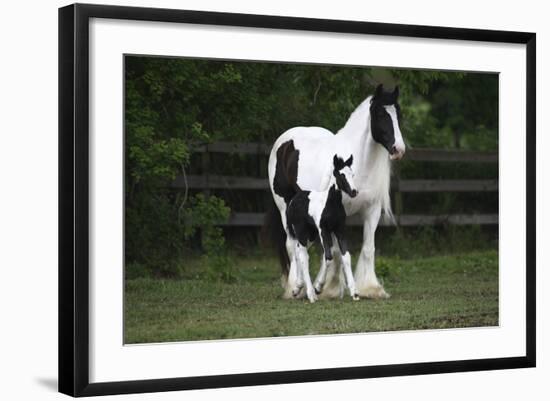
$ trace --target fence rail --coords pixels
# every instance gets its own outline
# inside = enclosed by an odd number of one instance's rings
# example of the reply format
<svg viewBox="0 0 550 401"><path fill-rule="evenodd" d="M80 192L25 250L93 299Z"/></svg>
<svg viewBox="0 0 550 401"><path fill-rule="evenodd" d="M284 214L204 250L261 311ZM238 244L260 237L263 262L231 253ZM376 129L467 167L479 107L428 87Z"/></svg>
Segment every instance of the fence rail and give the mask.
<svg viewBox="0 0 550 401"><path fill-rule="evenodd" d="M405 192L485 192L498 191L498 180L396 180L393 187L396 191ZM269 189L268 180L263 178L242 177L236 176L208 175L192 175L185 177L179 175L172 184L172 188L213 189L225 189L254 190Z"/></svg>
<svg viewBox="0 0 550 401"><path fill-rule="evenodd" d="M447 150L423 148L421 149L408 149L405 155L405 160L433 162L457 162L480 163L494 163L498 162L498 153L494 152ZM193 150L197 153L226 153L249 154L260 154L268 155L272 147L259 143L218 142L212 144L201 146Z"/></svg>
<svg viewBox="0 0 550 401"><path fill-rule="evenodd" d="M462 225L491 225L498 224L498 214L462 214L438 215L406 214L402 212L402 193L435 192L498 192L498 179L492 179L475 180L469 179L443 179L439 180L423 179L403 180L394 177L392 184L392 189L395 193L396 224L402 226L437 225L445 224ZM206 193L214 189L245 190L269 190L269 184L267 178L259 178L208 174L211 153L260 155L263 163L262 168L266 168L265 160L270 151L271 147L265 144L255 143L218 142L196 148L194 153L201 153L203 169L206 173L202 175L177 176L170 186L175 189L189 188L201 190ZM404 159L414 161L431 162L492 163L498 163L498 153L494 152L460 151L433 149L408 149ZM223 226L258 227L263 225L265 213L252 213L234 212ZM347 220L349 225L361 225L361 221L356 217L352 217ZM393 223L382 219L380 225L389 225Z"/></svg>
<svg viewBox="0 0 550 401"><path fill-rule="evenodd" d="M401 226L436 225L446 224L461 225L487 225L498 224L498 214L477 214L473 215L463 214L441 215L434 215L404 214L406 215L395 216L396 223ZM265 213L237 213L232 214L227 222L220 224L224 226L242 226L255 227L262 226L264 222ZM362 221L357 217L353 216L348 218L347 224L353 226L358 226L362 225ZM381 226L391 226L393 223L387 219L382 218L380 222Z"/></svg>

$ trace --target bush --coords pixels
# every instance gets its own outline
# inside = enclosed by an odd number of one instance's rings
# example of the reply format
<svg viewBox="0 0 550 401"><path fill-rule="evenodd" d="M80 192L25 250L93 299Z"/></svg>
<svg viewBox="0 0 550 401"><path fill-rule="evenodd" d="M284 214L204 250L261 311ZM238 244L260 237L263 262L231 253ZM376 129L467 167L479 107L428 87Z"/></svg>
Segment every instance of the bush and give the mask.
<svg viewBox="0 0 550 401"><path fill-rule="evenodd" d="M185 210L185 238L188 239L195 235L195 233L200 229L203 249L203 265L206 269L208 277L215 280L234 281L235 277L225 244L225 240L221 228L214 224L226 221L229 216L230 211L222 199L212 196L207 197L202 194L197 194L191 201L191 206Z"/></svg>

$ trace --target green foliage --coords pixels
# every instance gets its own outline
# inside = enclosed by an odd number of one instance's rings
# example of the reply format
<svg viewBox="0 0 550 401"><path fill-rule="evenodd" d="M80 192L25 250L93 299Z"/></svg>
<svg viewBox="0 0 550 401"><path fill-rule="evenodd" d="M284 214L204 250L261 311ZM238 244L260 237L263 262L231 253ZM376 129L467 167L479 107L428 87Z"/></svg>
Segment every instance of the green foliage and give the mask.
<svg viewBox="0 0 550 401"><path fill-rule="evenodd" d="M434 126L448 125L452 128L460 128L470 120L478 127L492 128L496 119L495 100L498 96L498 79L496 75L438 71L347 67L314 65L285 64L135 57L127 57L127 130L136 124L148 128L155 128L165 136L181 138L193 142L219 139L244 141L249 140L273 139L286 129L296 125L312 125L323 126L335 131L343 125L349 114L372 90L382 77L394 84L400 84L401 101L406 115L415 119L414 128L430 114ZM193 125L200 127L200 133L193 132Z"/></svg>
<svg viewBox="0 0 550 401"><path fill-rule="evenodd" d="M149 274L164 276L181 276L186 265L182 261L185 254L192 250L202 252L209 276L216 279L232 280L234 275L229 268L223 231L215 224L226 217L230 207L237 210L264 211L265 206L261 196L223 192L204 197L185 189L179 192L167 189L177 175L204 174L204 165L192 161L195 147L217 141L254 142L270 144L284 131L295 126L322 126L335 132L344 125L351 112L372 92L378 83L399 84L403 115L402 128L408 147L455 148L493 150L498 148L498 75L436 71L271 63L238 62L175 58L125 56L125 129L126 261L136 274ZM211 174L256 175L257 165L251 169L248 159L224 155L225 159L210 163ZM432 173L432 167L415 167L418 179ZM453 198L436 200L443 209L453 204Z"/></svg>
<svg viewBox="0 0 550 401"><path fill-rule="evenodd" d="M227 279L231 274L221 269L225 262L223 250L224 244L222 231L213 224L227 218L229 211L222 200L212 196L206 200L197 196L186 202L187 195L182 199L166 189L174 178L189 168L191 154L194 147L211 141L211 137L201 121L204 110L199 107L208 103L222 87L240 81L240 75L228 64L205 75L209 63L187 63L182 67L181 60L126 57L125 131L126 135L126 260L129 266L128 271L137 275L150 273L162 276L179 276L183 266L181 262L182 254L192 246L192 235L198 226L203 226L204 251L222 278ZM183 224L181 215L193 216L193 225Z"/></svg>
<svg viewBox="0 0 550 401"><path fill-rule="evenodd" d="M125 280L131 280L143 277L150 277L154 275L149 265L140 263L127 263L125 271Z"/></svg>
<svg viewBox="0 0 550 401"><path fill-rule="evenodd" d="M183 227L178 221L178 213L169 197L163 194L136 192L132 198L132 202L127 202L125 214L125 252L127 265L135 266L146 265L147 269L136 269L136 275L139 271L144 274L148 272L156 276L176 276L181 273L178 261L184 250L184 242Z"/></svg>
<svg viewBox="0 0 550 401"><path fill-rule="evenodd" d="M204 229L217 223L226 221L229 216L230 210L225 205L222 199L212 196L207 197L202 193L194 196L190 201L190 208L186 209L185 214L185 237L188 238L192 236L198 228Z"/></svg>
<svg viewBox="0 0 550 401"><path fill-rule="evenodd" d="M421 74L419 81L411 80L412 85L405 85L405 92L402 99L405 123L403 128L407 139L413 147L454 148L489 151L498 149L498 75L492 74L450 73L432 72L427 77ZM407 76L415 76L413 72L407 71Z"/></svg>
<svg viewBox="0 0 550 401"><path fill-rule="evenodd" d="M206 197L202 194L198 194L192 198L190 207L185 210L185 238L189 239L200 229L202 236L202 245L205 253L202 257L203 261L203 266L208 275L212 279L220 279L224 281L231 281L235 279L232 269L232 265L225 244L225 240L222 230L215 224L228 220L230 209L226 207L223 200L214 196Z"/></svg>

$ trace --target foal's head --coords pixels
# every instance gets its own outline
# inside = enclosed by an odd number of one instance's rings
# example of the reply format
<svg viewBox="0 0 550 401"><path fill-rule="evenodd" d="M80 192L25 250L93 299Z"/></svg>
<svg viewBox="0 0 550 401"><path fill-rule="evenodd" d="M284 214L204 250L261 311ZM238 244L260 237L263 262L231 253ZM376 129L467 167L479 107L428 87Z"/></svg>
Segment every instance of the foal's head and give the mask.
<svg viewBox="0 0 550 401"><path fill-rule="evenodd" d="M353 178L352 163L353 165L353 154L348 159L344 161L344 159L338 155L334 155L333 162L333 175L335 179L337 187L342 191L348 195L353 198L357 195L357 190Z"/></svg>
<svg viewBox="0 0 550 401"><path fill-rule="evenodd" d="M385 92L381 83L376 89L375 93L371 100L370 108L371 130L373 139L384 147L389 153L390 159L395 160L401 159L405 152L405 146L399 125L401 120L399 103L398 105L399 90L397 85L393 92Z"/></svg>

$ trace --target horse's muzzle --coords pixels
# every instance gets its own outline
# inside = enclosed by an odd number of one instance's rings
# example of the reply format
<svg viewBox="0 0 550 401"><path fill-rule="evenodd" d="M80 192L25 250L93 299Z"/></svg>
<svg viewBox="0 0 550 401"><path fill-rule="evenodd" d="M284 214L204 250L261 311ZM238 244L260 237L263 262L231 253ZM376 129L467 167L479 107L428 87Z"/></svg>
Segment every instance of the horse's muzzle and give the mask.
<svg viewBox="0 0 550 401"><path fill-rule="evenodd" d="M405 154L405 150L403 149L398 149L395 145L393 146L392 147L390 153L390 159L393 160L400 160L403 156Z"/></svg>

